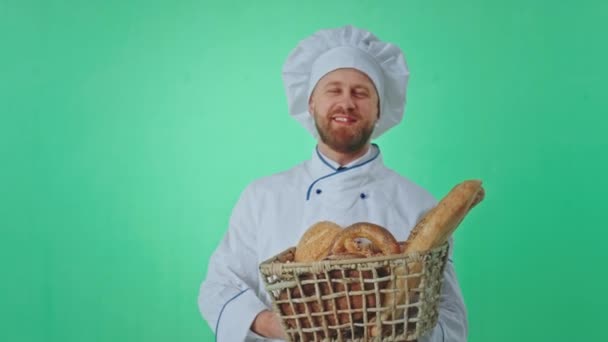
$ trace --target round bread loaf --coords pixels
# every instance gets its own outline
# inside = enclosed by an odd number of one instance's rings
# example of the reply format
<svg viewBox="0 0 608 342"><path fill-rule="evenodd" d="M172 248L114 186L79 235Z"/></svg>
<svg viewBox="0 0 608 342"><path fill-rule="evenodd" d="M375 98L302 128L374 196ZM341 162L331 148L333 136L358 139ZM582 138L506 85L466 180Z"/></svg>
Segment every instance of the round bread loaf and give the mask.
<svg viewBox="0 0 608 342"><path fill-rule="evenodd" d="M379 250L383 255L400 254L400 248L398 243L390 232L384 227L368 222L358 222L342 230L339 235L336 236L331 248L331 254L341 254L346 252L355 253L362 252L354 241L359 238L364 238L370 241L373 247Z"/></svg>
<svg viewBox="0 0 608 342"><path fill-rule="evenodd" d="M335 223L328 221L321 221L313 225L302 235L296 248L294 262L310 262L322 260L328 255L335 237L342 231L342 227Z"/></svg>

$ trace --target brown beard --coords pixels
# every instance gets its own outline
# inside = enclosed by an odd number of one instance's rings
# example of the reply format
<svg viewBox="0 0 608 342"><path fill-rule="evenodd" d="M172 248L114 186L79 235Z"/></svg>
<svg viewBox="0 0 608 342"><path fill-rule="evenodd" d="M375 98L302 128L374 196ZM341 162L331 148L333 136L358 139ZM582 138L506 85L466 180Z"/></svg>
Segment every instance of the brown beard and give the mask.
<svg viewBox="0 0 608 342"><path fill-rule="evenodd" d="M321 127L318 120L314 120L317 131L322 142L333 150L342 153L350 153L359 152L368 142L373 132L374 126L364 127L359 127L354 130L346 128L341 128L332 130L330 126L331 124L331 120L328 121Z"/></svg>

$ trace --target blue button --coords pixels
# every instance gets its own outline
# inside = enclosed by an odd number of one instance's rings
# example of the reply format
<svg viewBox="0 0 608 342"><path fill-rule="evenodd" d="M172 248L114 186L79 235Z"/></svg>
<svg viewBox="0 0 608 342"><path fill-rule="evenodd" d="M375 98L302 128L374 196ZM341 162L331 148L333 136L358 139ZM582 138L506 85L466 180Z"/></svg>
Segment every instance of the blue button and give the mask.
<svg viewBox="0 0 608 342"><path fill-rule="evenodd" d="M361 193L360 196L361 199L364 199L368 196L364 193Z"/></svg>
<svg viewBox="0 0 608 342"><path fill-rule="evenodd" d="M316 193L319 194L323 193L322 192L322 190L320 189L316 189Z"/></svg>

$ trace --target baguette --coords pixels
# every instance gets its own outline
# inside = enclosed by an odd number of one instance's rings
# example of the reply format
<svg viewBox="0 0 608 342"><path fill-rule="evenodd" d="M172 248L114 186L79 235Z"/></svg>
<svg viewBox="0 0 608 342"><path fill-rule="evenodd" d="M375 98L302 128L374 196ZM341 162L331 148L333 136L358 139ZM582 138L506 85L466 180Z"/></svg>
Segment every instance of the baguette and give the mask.
<svg viewBox="0 0 608 342"><path fill-rule="evenodd" d="M456 185L433 209L420 220L410 234L405 244L404 253L417 252L423 252L438 246L446 242L471 208L482 200L485 194L483 189L479 180L469 180Z"/></svg>
<svg viewBox="0 0 608 342"><path fill-rule="evenodd" d="M472 208L484 199L485 193L480 180L469 180L456 185L445 197L418 222L410 234L402 249L404 254L415 252L424 252L445 243L469 211ZM420 273L422 269L421 263L409 263L407 273L405 267L400 267L394 270L396 283L390 283L387 288L397 288L396 292L386 294L383 301L383 307L393 307L393 310L386 311L381 314L381 321L390 320L395 306L399 303L403 303L407 295L414 294L408 292L419 287L420 277L413 277L406 281L403 277L406 273L413 274ZM377 336L382 333L378 326L373 326L372 331L372 336ZM404 310L399 310L397 318L401 318Z"/></svg>

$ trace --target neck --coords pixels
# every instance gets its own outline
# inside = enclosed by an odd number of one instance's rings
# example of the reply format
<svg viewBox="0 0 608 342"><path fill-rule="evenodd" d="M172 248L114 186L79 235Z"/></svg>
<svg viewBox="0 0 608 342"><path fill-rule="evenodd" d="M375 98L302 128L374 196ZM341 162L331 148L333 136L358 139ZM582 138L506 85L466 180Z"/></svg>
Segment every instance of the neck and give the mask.
<svg viewBox="0 0 608 342"><path fill-rule="evenodd" d="M369 142L363 146L360 150L353 152L344 153L342 152L336 151L332 149L321 141L318 141L318 147L320 152L327 157L342 166L346 165L364 155L369 150L370 146Z"/></svg>

